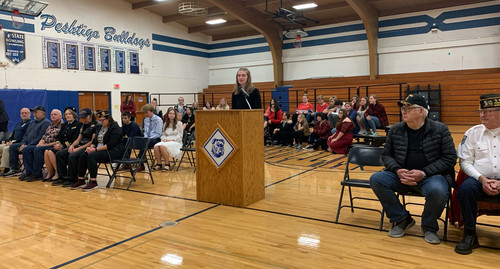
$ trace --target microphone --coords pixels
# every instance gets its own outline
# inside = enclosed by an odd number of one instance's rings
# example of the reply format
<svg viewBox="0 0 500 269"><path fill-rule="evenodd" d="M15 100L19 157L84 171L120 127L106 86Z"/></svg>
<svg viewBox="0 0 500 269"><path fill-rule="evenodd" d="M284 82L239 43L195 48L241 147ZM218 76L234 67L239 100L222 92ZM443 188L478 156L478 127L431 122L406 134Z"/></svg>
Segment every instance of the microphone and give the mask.
<svg viewBox="0 0 500 269"><path fill-rule="evenodd" d="M242 86L239 86L240 91L244 94L247 99L249 96L249 95L244 89Z"/></svg>

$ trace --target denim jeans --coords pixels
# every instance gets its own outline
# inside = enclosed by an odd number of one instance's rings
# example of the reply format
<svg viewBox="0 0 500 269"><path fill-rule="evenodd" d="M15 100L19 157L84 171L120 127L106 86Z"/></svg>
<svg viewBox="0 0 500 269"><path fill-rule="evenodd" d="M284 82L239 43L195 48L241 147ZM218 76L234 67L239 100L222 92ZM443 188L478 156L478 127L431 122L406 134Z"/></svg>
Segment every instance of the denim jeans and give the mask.
<svg viewBox="0 0 500 269"><path fill-rule="evenodd" d="M372 116L370 115L371 120L367 120L363 115L362 120L364 126L367 131L370 131L370 127L375 133L377 127L380 128L382 127L380 121L377 116Z"/></svg>
<svg viewBox="0 0 500 269"><path fill-rule="evenodd" d="M397 175L389 171L383 171L373 174L370 178L370 183L371 187L381 203L392 224L403 220L408 217L410 213L405 209L399 200L395 192L400 192L415 191L421 193L425 198L425 203L422 215L422 230L436 232L440 229L436 220L440 217L449 197L449 185L445 177L439 174L423 179L415 186L409 186L401 183Z"/></svg>

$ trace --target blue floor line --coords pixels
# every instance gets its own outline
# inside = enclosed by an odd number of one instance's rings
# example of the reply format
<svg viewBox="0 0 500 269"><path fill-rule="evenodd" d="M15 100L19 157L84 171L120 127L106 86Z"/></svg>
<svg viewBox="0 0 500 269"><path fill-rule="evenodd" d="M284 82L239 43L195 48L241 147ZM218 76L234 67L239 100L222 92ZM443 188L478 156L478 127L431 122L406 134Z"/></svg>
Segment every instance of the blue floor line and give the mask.
<svg viewBox="0 0 500 269"><path fill-rule="evenodd" d="M50 268L54 269L62 267L83 259L111 248L112 248L127 242L155 231L164 228L159 226L150 230L134 236L115 243L84 255L64 263L58 265ZM176 222L180 222L184 220L214 208L220 205L221 204L217 204L210 207L194 213L176 220Z"/></svg>

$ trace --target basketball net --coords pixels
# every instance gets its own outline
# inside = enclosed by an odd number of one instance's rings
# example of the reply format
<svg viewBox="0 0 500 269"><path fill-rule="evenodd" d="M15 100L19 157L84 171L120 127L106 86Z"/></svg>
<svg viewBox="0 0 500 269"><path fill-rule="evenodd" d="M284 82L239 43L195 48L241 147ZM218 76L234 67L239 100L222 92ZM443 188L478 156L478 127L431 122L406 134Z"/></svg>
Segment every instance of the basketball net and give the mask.
<svg viewBox="0 0 500 269"><path fill-rule="evenodd" d="M294 42L294 47L297 48L301 48L302 46L301 34L300 36L299 33L296 37L295 41Z"/></svg>
<svg viewBox="0 0 500 269"><path fill-rule="evenodd" d="M13 13L11 16L12 22L12 26L16 29L21 29L25 22L25 21L24 17L20 14L19 10L13 10L12 13Z"/></svg>

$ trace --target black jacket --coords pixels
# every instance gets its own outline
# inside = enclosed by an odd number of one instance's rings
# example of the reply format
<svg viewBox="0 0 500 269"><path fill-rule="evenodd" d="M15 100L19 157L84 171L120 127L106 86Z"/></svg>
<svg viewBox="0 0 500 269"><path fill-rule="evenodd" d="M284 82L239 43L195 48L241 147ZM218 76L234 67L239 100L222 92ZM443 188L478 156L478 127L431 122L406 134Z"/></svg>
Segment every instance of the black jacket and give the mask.
<svg viewBox="0 0 500 269"><path fill-rule="evenodd" d="M103 144L108 146L107 147L108 151L120 145L121 143L122 135L122 131L120 126L115 122L109 127L109 128L107 132L105 134L103 140ZM102 128L102 125L98 125L96 131L96 135L93 141L93 144L97 147L98 143L97 139L99 133Z"/></svg>
<svg viewBox="0 0 500 269"><path fill-rule="evenodd" d="M232 98L232 109L249 109L248 105L245 99L245 95L242 93L236 94L235 95L233 91ZM249 94L248 101L251 106L252 109L262 109L261 101L261 97L258 89L254 87L254 90Z"/></svg>
<svg viewBox="0 0 500 269"><path fill-rule="evenodd" d="M427 163L422 170L426 173L427 177L438 174L445 176L451 184L454 179L454 168L457 158L455 147L453 140L447 126L440 122L426 119L424 126L424 139L423 143L424 155ZM408 146L408 141L407 126L405 122L400 122L390 128L382 155L383 162L387 170L396 173L397 170L403 168L406 158Z"/></svg>
<svg viewBox="0 0 500 269"><path fill-rule="evenodd" d="M67 148L68 147L78 138L82 124L82 123L76 120L74 120L71 124L67 122L63 123L56 139L58 141L62 144L63 148Z"/></svg>

